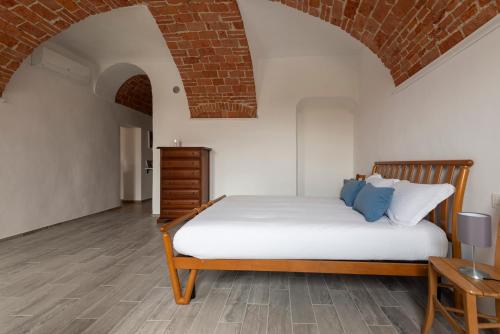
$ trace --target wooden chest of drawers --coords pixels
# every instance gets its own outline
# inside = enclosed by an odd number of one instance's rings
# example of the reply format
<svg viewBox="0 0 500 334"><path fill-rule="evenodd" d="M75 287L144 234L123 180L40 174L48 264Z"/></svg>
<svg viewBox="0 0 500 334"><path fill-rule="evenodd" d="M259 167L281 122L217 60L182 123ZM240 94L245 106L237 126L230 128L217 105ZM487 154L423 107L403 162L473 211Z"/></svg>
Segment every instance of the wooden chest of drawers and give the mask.
<svg viewBox="0 0 500 334"><path fill-rule="evenodd" d="M172 220L209 201L209 155L210 149L202 147L159 147L161 160L160 165L161 170L160 175L161 180L160 205L160 219L165 220Z"/></svg>

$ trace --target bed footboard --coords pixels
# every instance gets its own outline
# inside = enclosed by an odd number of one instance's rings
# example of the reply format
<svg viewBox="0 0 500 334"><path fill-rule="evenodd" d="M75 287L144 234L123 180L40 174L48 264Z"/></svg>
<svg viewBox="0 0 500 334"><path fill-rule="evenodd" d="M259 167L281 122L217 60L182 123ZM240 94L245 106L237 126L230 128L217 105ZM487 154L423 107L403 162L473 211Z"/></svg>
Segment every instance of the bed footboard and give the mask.
<svg viewBox="0 0 500 334"><path fill-rule="evenodd" d="M159 228L163 234L163 240L168 271L171 281L171 285L176 303L179 304L189 304L194 290L198 269L192 268L184 268L190 270L184 293L183 293L178 273L178 269L184 269L176 266L175 260L177 257L175 256L171 237L169 231L174 228L188 221L210 206L223 199L226 196L224 195L216 199L207 203L176 219L169 223L166 223ZM163 223L160 219L157 223Z"/></svg>

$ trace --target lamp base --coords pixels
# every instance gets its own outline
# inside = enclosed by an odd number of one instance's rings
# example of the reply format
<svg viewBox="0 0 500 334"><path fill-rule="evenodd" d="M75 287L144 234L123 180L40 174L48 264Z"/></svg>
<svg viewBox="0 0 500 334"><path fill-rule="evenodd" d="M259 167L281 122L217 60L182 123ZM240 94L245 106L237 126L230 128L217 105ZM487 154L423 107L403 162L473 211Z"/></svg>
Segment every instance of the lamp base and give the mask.
<svg viewBox="0 0 500 334"><path fill-rule="evenodd" d="M459 268L459 271L463 274L474 279L479 280L485 279L490 277L491 276L487 273L477 269L475 269L469 266L465 267L463 267Z"/></svg>

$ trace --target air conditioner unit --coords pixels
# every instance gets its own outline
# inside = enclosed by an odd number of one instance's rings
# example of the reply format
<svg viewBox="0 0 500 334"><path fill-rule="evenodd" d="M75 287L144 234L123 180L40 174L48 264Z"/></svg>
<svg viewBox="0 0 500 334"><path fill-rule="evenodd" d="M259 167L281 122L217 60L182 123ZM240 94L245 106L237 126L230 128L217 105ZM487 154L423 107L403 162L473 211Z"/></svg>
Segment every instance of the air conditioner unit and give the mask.
<svg viewBox="0 0 500 334"><path fill-rule="evenodd" d="M38 47L33 53L31 59L31 64L35 66L39 66L56 72L63 75L68 78L83 84L89 84L91 77L91 71L89 67L58 52L48 47Z"/></svg>

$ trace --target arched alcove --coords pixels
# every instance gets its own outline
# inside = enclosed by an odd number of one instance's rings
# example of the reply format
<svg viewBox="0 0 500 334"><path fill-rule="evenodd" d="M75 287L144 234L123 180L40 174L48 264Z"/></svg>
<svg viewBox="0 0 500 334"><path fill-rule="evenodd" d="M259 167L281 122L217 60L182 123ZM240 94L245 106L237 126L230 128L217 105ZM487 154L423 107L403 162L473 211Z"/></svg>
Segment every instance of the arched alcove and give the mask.
<svg viewBox="0 0 500 334"><path fill-rule="evenodd" d="M354 166L354 111L356 104L351 98L335 97L309 97L301 100L297 105L297 196L325 196L330 197L337 196L340 191L343 179L352 177Z"/></svg>
<svg viewBox="0 0 500 334"><path fill-rule="evenodd" d="M152 115L153 100L151 82L147 74L139 67L133 64L127 63L119 63L109 67L100 74L96 81L94 89L95 94L111 102L115 102L148 115Z"/></svg>
<svg viewBox="0 0 500 334"><path fill-rule="evenodd" d="M115 102L115 98L117 93L119 89L125 81L134 76L139 75L147 75L146 72L136 65L128 63L118 63L108 67L99 74L96 81L94 86L94 90L95 94L111 102Z"/></svg>

